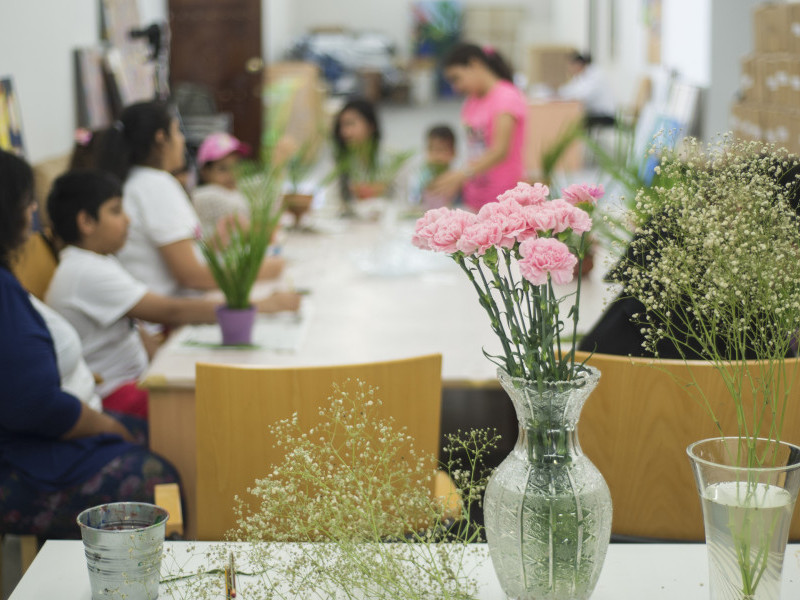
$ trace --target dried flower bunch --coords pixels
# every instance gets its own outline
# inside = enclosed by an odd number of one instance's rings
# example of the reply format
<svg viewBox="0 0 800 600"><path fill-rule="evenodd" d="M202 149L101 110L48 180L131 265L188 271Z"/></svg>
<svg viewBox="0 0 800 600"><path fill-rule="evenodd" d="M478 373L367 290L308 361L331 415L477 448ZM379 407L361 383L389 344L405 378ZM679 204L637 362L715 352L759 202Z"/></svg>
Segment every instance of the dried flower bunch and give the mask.
<svg viewBox="0 0 800 600"><path fill-rule="evenodd" d="M286 449L285 459L265 478L257 480L250 491L252 502L237 498L238 527L228 535L232 541L247 543L237 547L237 563L248 577L239 577L246 598L282 599L333 598L375 598L464 599L474 597L477 583L471 576L465 558L479 551L480 529L469 522L470 503L479 502L487 480L477 476L477 464L496 439L484 431L452 438L450 452L467 451L469 467L450 472L461 494L461 520L445 512L442 501L431 496L435 462L432 457L420 457L415 451L412 437L378 414L381 404L376 391L360 381L350 382L336 386L327 406L320 410L320 423L310 431L301 430L296 416L276 423L269 430L277 445ZM221 589L221 568L205 568L187 573L175 568L169 578L176 593L187 598L210 598ZM224 565L230 548L224 546L211 552L203 564Z"/></svg>
<svg viewBox="0 0 800 600"><path fill-rule="evenodd" d="M661 343L673 344L683 358L711 360L722 373L739 414L739 437L754 439L759 435L780 439L784 409L791 387L774 384L792 350L793 337L800 327L800 225L796 214L800 163L772 146L757 143L723 140L707 147L690 138L683 143L681 153L665 153L657 170L670 185L657 186L637 196L637 228L627 258L617 270L616 276L625 286L625 291L642 302L645 312L635 317L641 320L646 347L657 355ZM760 378L746 376L748 359L764 360ZM742 403L747 393L761 399L753 411L744 410Z"/></svg>
<svg viewBox="0 0 800 600"><path fill-rule="evenodd" d="M575 302L567 317L572 317L573 326L569 352L562 352L562 332L565 326L559 306L570 293L558 298L553 284L568 284L580 270L588 245L587 234L592 227L591 213L604 192L602 186L576 184L563 189L561 198L549 199L550 191L546 185L522 183L498 196L496 201L484 205L476 215L459 209L440 208L427 211L417 222L412 242L419 248L448 254L463 270L476 289L480 303L489 314L491 326L503 346L503 356L485 355L513 377L540 382L567 381L583 369L575 363L575 343L580 301L580 278L577 286Z"/></svg>

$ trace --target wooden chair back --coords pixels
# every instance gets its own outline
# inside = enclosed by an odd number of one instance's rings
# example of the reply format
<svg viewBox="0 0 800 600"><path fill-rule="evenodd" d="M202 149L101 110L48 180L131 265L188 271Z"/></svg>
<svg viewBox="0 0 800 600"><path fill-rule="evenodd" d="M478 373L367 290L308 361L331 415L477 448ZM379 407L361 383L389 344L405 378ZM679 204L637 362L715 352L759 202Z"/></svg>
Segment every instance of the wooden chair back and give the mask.
<svg viewBox="0 0 800 600"><path fill-rule="evenodd" d="M580 421L579 438L583 450L603 474L611 490L614 511L612 531L616 535L675 540L703 541L704 533L701 505L686 448L693 442L720 435L707 411L681 382L695 381L706 394L726 435L737 435L737 420L730 396L719 373L710 362L691 361L689 367L680 360L661 360L594 354L587 363L601 370L599 385L586 402ZM789 359L789 380L794 383L784 422L783 440L800 445L800 359ZM790 531L790 539L800 539L800 518L796 512ZM759 368L755 362L748 365L754 376Z"/></svg>
<svg viewBox="0 0 800 600"><path fill-rule="evenodd" d="M414 445L420 456L437 457L440 431L441 393L441 354L408 359L356 365L293 368L253 368L222 365L198 364L196 368L197 502L197 537L201 540L219 540L235 525L234 496L245 497L256 479L266 476L284 457L283 451L268 434L268 426L298 413L300 427L307 431L319 421L318 408L327 404L334 383L344 384L347 379L360 380L378 389L377 396L382 402L378 416L393 418L398 427L405 427L415 440Z"/></svg>

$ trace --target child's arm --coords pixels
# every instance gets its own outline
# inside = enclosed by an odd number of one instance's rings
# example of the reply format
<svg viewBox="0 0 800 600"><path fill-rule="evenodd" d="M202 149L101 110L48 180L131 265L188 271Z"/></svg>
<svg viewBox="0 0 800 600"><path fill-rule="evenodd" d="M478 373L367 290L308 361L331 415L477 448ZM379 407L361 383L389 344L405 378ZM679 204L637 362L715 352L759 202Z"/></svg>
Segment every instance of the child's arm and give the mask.
<svg viewBox="0 0 800 600"><path fill-rule="evenodd" d="M433 193L447 196L456 194L464 183L470 178L487 170L505 160L511 146L515 122L515 118L511 114L503 113L495 117L492 144L482 155L473 161L464 170L452 170L436 178L428 189Z"/></svg>
<svg viewBox="0 0 800 600"><path fill-rule="evenodd" d="M198 290L211 290L216 289L217 285L208 267L200 261L195 253L193 240L185 239L159 247L159 253L164 260L170 272L181 287Z"/></svg>
<svg viewBox="0 0 800 600"><path fill-rule="evenodd" d="M221 303L211 300L163 296L149 292L144 295L140 301L126 313L127 317L139 319L155 323L171 324L175 325L197 323L216 323L216 308ZM276 292L267 298L253 302L259 312L267 313L285 311L296 311L299 307L300 295L293 292Z"/></svg>
<svg viewBox="0 0 800 600"><path fill-rule="evenodd" d="M159 252L166 263L171 274L182 287L190 289L206 291L216 289L217 284L207 266L198 259L195 253L192 240L182 240L159 248ZM269 257L264 259L258 275L258 279L274 279L280 275L285 264L284 258L276 257Z"/></svg>
<svg viewBox="0 0 800 600"><path fill-rule="evenodd" d="M165 341L165 337L163 333L153 334L150 333L140 325L138 327L139 334L141 338L149 359L152 359L158 349Z"/></svg>
<svg viewBox="0 0 800 600"><path fill-rule="evenodd" d="M282 272L285 266L285 260L278 256L269 256L264 259L261 265L258 275L258 279L260 280L277 278Z"/></svg>

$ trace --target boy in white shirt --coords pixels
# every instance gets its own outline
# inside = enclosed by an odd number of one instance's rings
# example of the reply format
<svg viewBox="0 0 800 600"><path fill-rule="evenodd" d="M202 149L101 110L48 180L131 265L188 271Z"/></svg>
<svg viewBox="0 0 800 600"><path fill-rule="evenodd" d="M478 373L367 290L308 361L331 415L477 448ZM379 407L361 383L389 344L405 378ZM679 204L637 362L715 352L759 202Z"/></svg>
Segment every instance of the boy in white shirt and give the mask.
<svg viewBox="0 0 800 600"><path fill-rule="evenodd" d="M48 212L55 232L67 246L61 252L60 261L46 294L46 302L71 323L81 337L84 357L92 372L103 379L98 389L105 409L140 416L146 415L147 393L134 385L147 366L148 356L133 319L168 324L215 322L215 302L202 299L165 296L154 293L125 270L114 255L126 242L129 220L123 209L120 183L111 175L97 171L74 171L57 178L48 199ZM297 310L300 298L294 293L278 292L254 304L263 312Z"/></svg>

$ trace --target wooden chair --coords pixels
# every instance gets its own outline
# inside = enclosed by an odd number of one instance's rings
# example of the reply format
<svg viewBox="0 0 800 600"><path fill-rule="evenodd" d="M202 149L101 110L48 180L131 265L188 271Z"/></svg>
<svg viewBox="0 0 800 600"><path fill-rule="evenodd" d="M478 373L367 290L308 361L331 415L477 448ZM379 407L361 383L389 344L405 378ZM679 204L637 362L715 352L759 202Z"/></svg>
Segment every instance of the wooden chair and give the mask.
<svg viewBox="0 0 800 600"><path fill-rule="evenodd" d="M440 429L441 387L441 355L433 355L403 360L342 366L293 368L253 368L222 365L198 364L196 369L197 499L197 538L201 540L219 540L235 526L234 495L244 496L256 478L266 476L283 457L283 449L273 447L274 441L268 434L268 426L297 412L301 428L310 429L319 420L318 409L331 394L333 384L358 379L378 389L377 395L383 403L378 415L392 417L398 427L405 427L414 436L416 449L420 456L437 457ZM448 477L436 477L436 497L447 497L451 508L457 511L459 504L454 501Z"/></svg>
<svg viewBox="0 0 800 600"><path fill-rule="evenodd" d="M57 256L51 241L44 232L34 232L29 237L15 258L12 268L14 274L26 290L42 301L57 266Z"/></svg>
<svg viewBox="0 0 800 600"><path fill-rule="evenodd" d="M171 483L169 484L158 484L154 486L154 504L168 511L169 515L165 531L165 538L175 537L182 538L184 534L184 527L180 488L177 483Z"/></svg>
<svg viewBox="0 0 800 600"><path fill-rule="evenodd" d="M659 360L595 354L587 362L602 372L598 387L589 397L580 420L579 438L583 450L599 469L610 487L614 509L612 533L616 535L673 540L700 541L705 538L700 502L686 449L690 443L719 435L708 413L680 382L694 378L707 395L724 431L736 435L736 418L730 397L718 372L710 363L691 361L691 374L684 362L677 360ZM800 444L800 359L789 359L790 379L794 380L793 393L785 416L784 441ZM790 531L790 539L800 539L800 518L796 512ZM755 363L749 367L755 375Z"/></svg>

